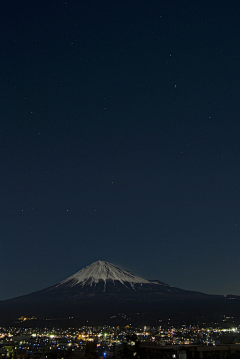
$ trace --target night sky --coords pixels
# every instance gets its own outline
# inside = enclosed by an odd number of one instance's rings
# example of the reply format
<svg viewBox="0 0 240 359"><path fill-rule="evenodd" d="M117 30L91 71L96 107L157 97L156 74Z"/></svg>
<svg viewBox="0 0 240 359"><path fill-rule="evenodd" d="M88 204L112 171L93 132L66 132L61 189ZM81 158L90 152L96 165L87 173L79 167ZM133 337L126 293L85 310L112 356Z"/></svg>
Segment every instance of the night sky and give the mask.
<svg viewBox="0 0 240 359"><path fill-rule="evenodd" d="M147 279L157 279L180 288L218 294L239 294L240 254L240 5L238 0L227 1L199 0L40 0L8 0L1 3L0 112L0 204L0 254L0 300L29 293L57 283L97 260L106 260Z"/></svg>

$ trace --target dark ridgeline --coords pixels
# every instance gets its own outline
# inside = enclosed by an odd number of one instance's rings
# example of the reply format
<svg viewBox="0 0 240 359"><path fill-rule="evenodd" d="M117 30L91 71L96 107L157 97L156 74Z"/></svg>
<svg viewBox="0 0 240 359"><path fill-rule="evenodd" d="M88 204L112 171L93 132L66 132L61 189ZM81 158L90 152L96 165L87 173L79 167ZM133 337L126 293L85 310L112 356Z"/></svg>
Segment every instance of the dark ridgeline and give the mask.
<svg viewBox="0 0 240 359"><path fill-rule="evenodd" d="M221 321L224 316L235 317L235 324L240 316L240 297L232 296L210 295L198 292L183 290L158 281L147 280L119 268L107 262L98 261L84 268L72 276L55 285L33 293L1 302L0 307L0 325L10 325L20 321L17 319L23 316L28 318L35 317L34 321L41 325L79 325L87 323L95 325L107 323L118 324L130 320L131 324L155 324L161 320L167 320L171 317L171 323L190 322L210 322Z"/></svg>

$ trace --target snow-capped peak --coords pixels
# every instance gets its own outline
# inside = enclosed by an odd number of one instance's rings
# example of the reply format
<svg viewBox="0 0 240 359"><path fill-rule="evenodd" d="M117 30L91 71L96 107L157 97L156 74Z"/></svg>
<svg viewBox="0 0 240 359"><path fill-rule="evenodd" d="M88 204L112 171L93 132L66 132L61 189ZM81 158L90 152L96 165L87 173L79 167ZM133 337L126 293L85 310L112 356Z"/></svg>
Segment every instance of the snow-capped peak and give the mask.
<svg viewBox="0 0 240 359"><path fill-rule="evenodd" d="M66 284L68 281L70 286L80 285L85 286L86 284L91 286L103 280L106 285L106 281L120 281L124 286L127 281L133 288L135 283L153 283L149 281L133 274L129 272L119 268L112 264L107 262L99 260L84 268L60 283L59 285Z"/></svg>

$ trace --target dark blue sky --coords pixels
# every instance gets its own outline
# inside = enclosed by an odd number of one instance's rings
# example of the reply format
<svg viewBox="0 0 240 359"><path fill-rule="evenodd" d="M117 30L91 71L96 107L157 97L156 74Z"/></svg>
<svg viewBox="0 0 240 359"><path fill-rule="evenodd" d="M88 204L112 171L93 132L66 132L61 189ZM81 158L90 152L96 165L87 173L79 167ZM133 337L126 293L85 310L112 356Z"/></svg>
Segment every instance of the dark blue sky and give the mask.
<svg viewBox="0 0 240 359"><path fill-rule="evenodd" d="M156 279L181 288L220 294L239 294L240 250L240 71L239 22L240 8L239 1L206 1L88 0L84 1L62 0L22 1L8 0L1 7L1 59L0 134L1 166L0 173L1 223L0 300L38 290L57 283L97 259L111 262L148 279Z"/></svg>

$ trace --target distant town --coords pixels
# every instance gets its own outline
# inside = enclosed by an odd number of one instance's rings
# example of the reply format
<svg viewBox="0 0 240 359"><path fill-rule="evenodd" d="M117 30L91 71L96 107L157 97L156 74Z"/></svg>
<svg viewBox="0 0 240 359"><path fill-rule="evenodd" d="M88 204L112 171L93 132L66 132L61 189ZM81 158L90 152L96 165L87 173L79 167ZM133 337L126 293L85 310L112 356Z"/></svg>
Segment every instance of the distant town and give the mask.
<svg viewBox="0 0 240 359"><path fill-rule="evenodd" d="M64 359L93 358L99 359L110 358L126 359L131 358L196 359L206 359L210 358L217 359L235 359L240 357L240 326L218 326L214 323L213 327L205 327L201 325L183 325L179 327L164 324L156 327L147 326L136 328L130 324L123 327L106 325L97 327L85 326L78 328L74 328L70 327L66 329L56 328L31 328L31 318L20 317L18 322L24 324L29 323L29 327L0 327L0 354L1 358L25 359L31 358L44 359L51 359L55 358Z"/></svg>

